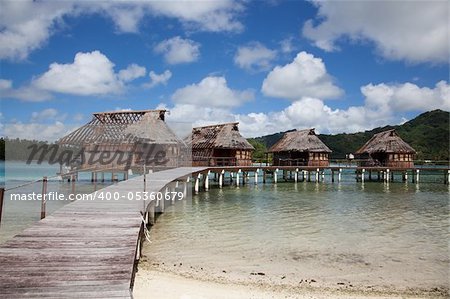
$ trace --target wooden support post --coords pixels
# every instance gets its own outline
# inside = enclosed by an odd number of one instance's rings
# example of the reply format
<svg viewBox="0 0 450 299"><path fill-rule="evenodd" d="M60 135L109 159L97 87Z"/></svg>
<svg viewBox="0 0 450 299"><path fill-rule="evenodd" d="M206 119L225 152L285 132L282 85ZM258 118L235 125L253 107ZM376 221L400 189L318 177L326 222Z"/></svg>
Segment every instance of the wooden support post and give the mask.
<svg viewBox="0 0 450 299"><path fill-rule="evenodd" d="M112 172L111 175L111 180L113 183L114 179L114 172Z"/></svg>
<svg viewBox="0 0 450 299"><path fill-rule="evenodd" d="M201 176L200 172L197 176L196 181L195 179L194 190L196 194L199 192L199 181Z"/></svg>
<svg viewBox="0 0 450 299"><path fill-rule="evenodd" d="M311 182L311 171L308 170L307 173L307 181L310 182Z"/></svg>
<svg viewBox="0 0 450 299"><path fill-rule="evenodd" d="M334 179L334 170L331 170L331 176L332 182L336 181Z"/></svg>
<svg viewBox="0 0 450 299"><path fill-rule="evenodd" d="M44 219L46 215L46 204L47 186L47 176L44 176L42 182L43 183L42 187L42 191L41 208L41 214L40 219Z"/></svg>
<svg viewBox="0 0 450 299"><path fill-rule="evenodd" d="M325 171L324 168L321 172L321 179L323 183L325 176Z"/></svg>
<svg viewBox="0 0 450 299"><path fill-rule="evenodd" d="M2 212L3 208L4 194L5 189L4 188L0 188L0 224L1 226Z"/></svg>
<svg viewBox="0 0 450 299"><path fill-rule="evenodd" d="M255 173L254 174L254 184L258 184L258 175L259 169L256 169Z"/></svg>
<svg viewBox="0 0 450 299"><path fill-rule="evenodd" d="M386 169L386 172L385 181L389 182L390 180L390 169Z"/></svg>
<svg viewBox="0 0 450 299"><path fill-rule="evenodd" d="M152 201L148 206L148 224L152 226L155 222L155 201Z"/></svg>
<svg viewBox="0 0 450 299"><path fill-rule="evenodd" d="M419 177L420 171L418 168L416 171L416 182L418 185L419 181Z"/></svg>
<svg viewBox="0 0 450 299"><path fill-rule="evenodd" d="M296 168L294 176L294 180L296 184L298 181L298 170L299 172L298 168Z"/></svg>
<svg viewBox="0 0 450 299"><path fill-rule="evenodd" d="M71 193L74 194L75 194L75 180L74 176L76 175L72 174L71 177Z"/></svg>
<svg viewBox="0 0 450 299"><path fill-rule="evenodd" d="M380 181L380 173L382 172L378 171L377 172L377 180Z"/></svg>
<svg viewBox="0 0 450 299"><path fill-rule="evenodd" d="M143 168L143 172L144 172L143 176L144 192L146 192L146 167L144 163Z"/></svg>
<svg viewBox="0 0 450 299"><path fill-rule="evenodd" d="M338 182L342 181L341 180L342 169L340 168L339 167L338 178Z"/></svg>
<svg viewBox="0 0 450 299"><path fill-rule="evenodd" d="M204 185L205 191L208 191L209 189L209 179L210 171L208 171L204 179Z"/></svg>
<svg viewBox="0 0 450 299"><path fill-rule="evenodd" d="M286 169L285 171L284 168L282 172L283 180L284 181L288 180L287 179Z"/></svg>
<svg viewBox="0 0 450 299"><path fill-rule="evenodd" d="M447 173L447 182L446 183L450 185L450 170L448 170Z"/></svg>
<svg viewBox="0 0 450 299"><path fill-rule="evenodd" d="M222 188L223 184L223 182L224 172L226 171L222 170L219 175L219 188Z"/></svg>
<svg viewBox="0 0 450 299"><path fill-rule="evenodd" d="M372 179L372 172L373 171L369 170L369 181L373 180Z"/></svg>
<svg viewBox="0 0 450 299"><path fill-rule="evenodd" d="M316 169L315 178L315 182L318 182L319 180L319 173L320 169L318 168Z"/></svg>
<svg viewBox="0 0 450 299"><path fill-rule="evenodd" d="M242 184L245 185L246 184L246 180L247 174L246 172L242 172Z"/></svg>
<svg viewBox="0 0 450 299"><path fill-rule="evenodd" d="M101 181L104 182L104 172L101 172Z"/></svg>
<svg viewBox="0 0 450 299"><path fill-rule="evenodd" d="M274 183L277 184L277 180L278 168L276 169L275 170L273 174L274 179Z"/></svg>
<svg viewBox="0 0 450 299"><path fill-rule="evenodd" d="M94 172L91 172L91 182L94 182Z"/></svg>
<svg viewBox="0 0 450 299"><path fill-rule="evenodd" d="M266 181L266 170L265 169L261 170L263 171L263 182L265 185Z"/></svg>
<svg viewBox="0 0 450 299"><path fill-rule="evenodd" d="M362 169L361 176L361 182L363 182L364 184L365 176L365 169Z"/></svg>

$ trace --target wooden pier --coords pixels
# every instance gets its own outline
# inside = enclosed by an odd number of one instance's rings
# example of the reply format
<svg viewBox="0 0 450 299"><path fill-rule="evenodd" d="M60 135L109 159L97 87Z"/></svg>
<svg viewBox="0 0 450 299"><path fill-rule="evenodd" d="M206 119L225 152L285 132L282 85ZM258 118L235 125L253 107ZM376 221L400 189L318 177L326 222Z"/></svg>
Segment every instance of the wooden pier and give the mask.
<svg viewBox="0 0 450 299"><path fill-rule="evenodd" d="M127 199L129 192L158 192L172 181L184 178L204 169L185 167L147 174L144 188L144 176L133 178L102 189L96 193L96 198L92 200L79 200L68 204L0 246L0 298L40 298L44 297L63 298L130 298L134 280L136 261L139 256L140 243L142 240L144 227L141 215L145 202ZM112 195L111 200L106 200L106 194ZM116 201L113 196L120 197Z"/></svg>

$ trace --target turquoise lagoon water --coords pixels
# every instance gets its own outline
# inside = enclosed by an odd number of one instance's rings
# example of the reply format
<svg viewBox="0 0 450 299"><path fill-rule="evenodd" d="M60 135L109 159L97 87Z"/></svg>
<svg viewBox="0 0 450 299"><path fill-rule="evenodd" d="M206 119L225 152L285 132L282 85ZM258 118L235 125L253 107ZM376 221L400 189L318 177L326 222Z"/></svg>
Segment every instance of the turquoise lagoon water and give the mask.
<svg viewBox="0 0 450 299"><path fill-rule="evenodd" d="M40 220L41 201L25 201L11 200L11 194L19 194L42 193L42 182L29 183L41 179L45 176L49 177L47 188L48 192L56 192L68 196L72 191L71 184L67 182L62 182L60 178L56 177L56 173L59 172L59 165L49 165L48 163L36 164L28 164L18 161L0 161L0 182L5 186L6 190L4 197L2 221L0 227L0 243L9 239L34 223ZM99 182L95 185L90 182L90 173L82 173L76 183L75 188L75 193L90 193L112 183L107 181L104 183ZM49 215L71 201L47 201L46 208L46 214ZM16 188L18 185L23 187Z"/></svg>
<svg viewBox="0 0 450 299"><path fill-rule="evenodd" d="M329 177L325 183L303 182L282 182L277 184L229 186L219 189L215 187L208 191L193 195L192 201L181 202L169 207L159 218L151 232L152 243L145 246L145 253L149 261L166 271L181 273L202 279L206 277L219 280L246 281L250 279L271 285L286 284L297 286L305 279L319 285L381 289L426 289L441 288L448 291L449 271L449 186L442 184L443 176L427 177L428 182L418 184L373 182L355 183L354 176L346 175L342 183L331 183ZM266 275L251 275L260 271Z"/></svg>

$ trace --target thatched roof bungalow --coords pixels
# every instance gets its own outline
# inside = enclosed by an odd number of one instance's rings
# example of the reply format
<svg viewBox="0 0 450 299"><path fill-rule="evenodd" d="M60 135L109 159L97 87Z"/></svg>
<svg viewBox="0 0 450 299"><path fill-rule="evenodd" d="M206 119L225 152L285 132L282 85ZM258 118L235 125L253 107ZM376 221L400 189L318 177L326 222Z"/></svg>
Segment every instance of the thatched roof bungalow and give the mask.
<svg viewBox="0 0 450 299"><path fill-rule="evenodd" d="M269 149L268 152L273 154L273 165L278 166L329 166L329 155L332 151L319 139L315 132L314 128L311 129L297 130L285 133L282 138Z"/></svg>
<svg viewBox="0 0 450 299"><path fill-rule="evenodd" d="M193 166L249 166L252 162L252 155L254 148L240 133L238 127L239 122L234 122L193 128L192 133L185 139L186 145L191 146L192 156L192 162Z"/></svg>
<svg viewBox="0 0 450 299"><path fill-rule="evenodd" d="M186 148L184 144L167 125L164 120L166 110L141 110L137 111L118 111L94 113L91 121L57 141L60 145L82 147L81 164L79 168L83 169L96 167L125 169L140 165L167 167L174 167L182 163L182 151Z"/></svg>
<svg viewBox="0 0 450 299"><path fill-rule="evenodd" d="M359 149L355 153L356 157L364 160L360 165L367 166L379 166L403 168L409 168L414 166L413 160L416 153L416 151L400 137L394 129L384 131L376 134Z"/></svg>

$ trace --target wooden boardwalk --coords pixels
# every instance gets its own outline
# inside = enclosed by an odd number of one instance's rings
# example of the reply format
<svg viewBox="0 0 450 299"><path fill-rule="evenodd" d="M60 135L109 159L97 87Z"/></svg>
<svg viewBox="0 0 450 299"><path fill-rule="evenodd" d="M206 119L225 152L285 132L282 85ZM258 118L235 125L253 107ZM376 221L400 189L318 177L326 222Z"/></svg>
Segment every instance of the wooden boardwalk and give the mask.
<svg viewBox="0 0 450 299"><path fill-rule="evenodd" d="M76 201L65 206L0 246L0 298L40 298L44 297L63 298L131 298L131 291L134 279L136 253L143 228L141 214L144 205L142 201L127 200L128 192L144 191L143 175L121 182L97 191L97 199L86 201ZM146 192L157 192L170 182L204 170L205 168L184 167L158 172L146 175ZM100 200L108 193L121 195L120 200Z"/></svg>

